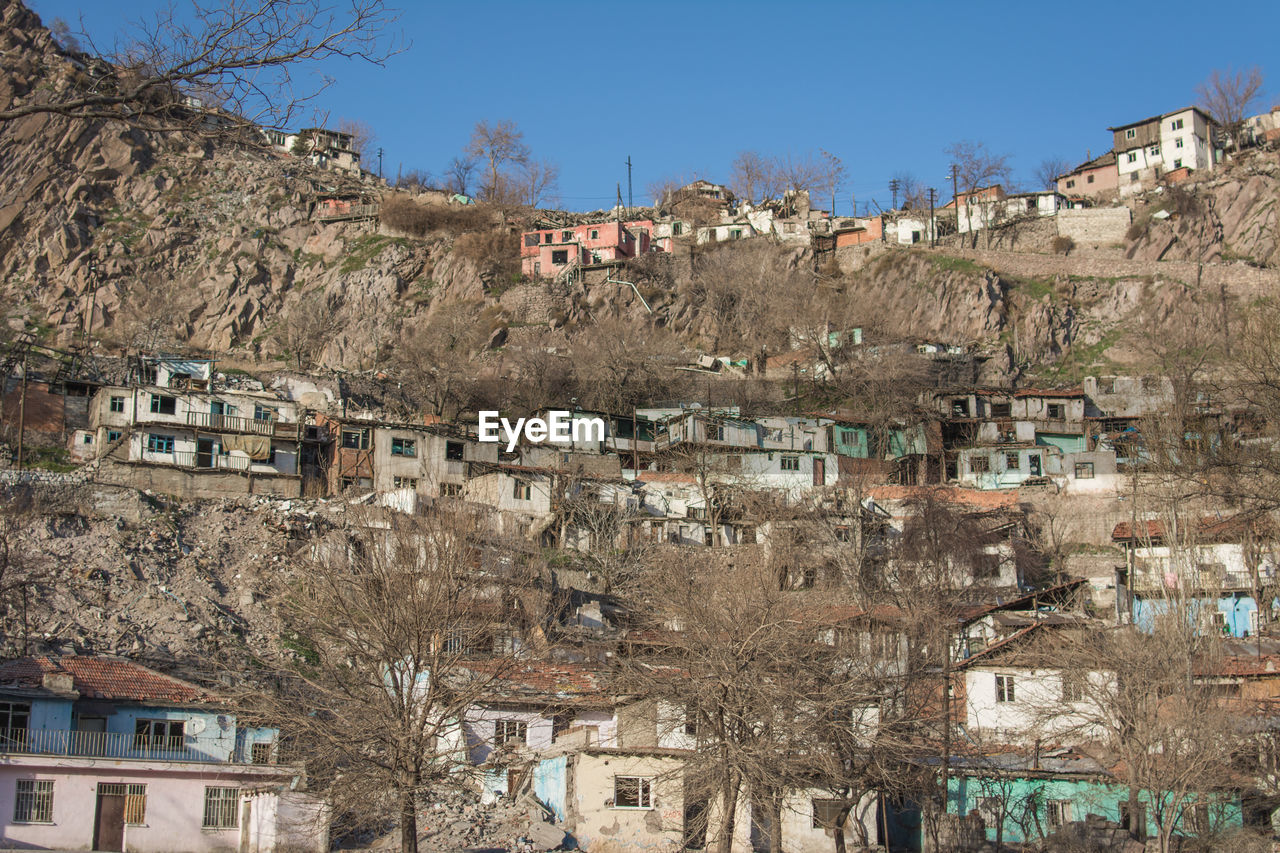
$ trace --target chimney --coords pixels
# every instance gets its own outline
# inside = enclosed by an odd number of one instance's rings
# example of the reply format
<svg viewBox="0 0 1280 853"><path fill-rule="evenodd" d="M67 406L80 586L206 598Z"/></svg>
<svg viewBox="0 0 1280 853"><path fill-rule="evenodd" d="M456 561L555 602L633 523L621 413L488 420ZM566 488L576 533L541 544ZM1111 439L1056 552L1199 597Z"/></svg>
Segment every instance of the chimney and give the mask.
<svg viewBox="0 0 1280 853"><path fill-rule="evenodd" d="M72 674L66 671L58 670L60 671L47 672L42 675L42 686L46 689L56 693L70 693L74 691L74 680Z"/></svg>

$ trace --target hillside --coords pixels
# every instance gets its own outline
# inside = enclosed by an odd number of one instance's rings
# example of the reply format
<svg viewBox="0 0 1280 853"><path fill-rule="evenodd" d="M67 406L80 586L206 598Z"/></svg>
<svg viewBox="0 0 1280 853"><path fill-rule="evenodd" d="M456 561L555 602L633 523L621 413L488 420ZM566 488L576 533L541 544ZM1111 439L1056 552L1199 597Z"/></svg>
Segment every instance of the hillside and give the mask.
<svg viewBox="0 0 1280 853"><path fill-rule="evenodd" d="M1142 354L1126 343L1141 319L1162 321L1195 305L1254 298L1275 282L1280 171L1272 154L1168 196L1138 202L1126 243L1060 258L1035 245L1025 253L944 246L933 254L881 247L867 263L814 278L811 252L756 240L662 263L634 264L625 271L649 305L647 309L630 287L581 281L572 285L522 281L516 271L514 235L533 213L477 208L464 213L427 207L423 226L409 233L372 222L319 222L312 216L325 197L384 202L391 192L373 177L345 177L266 150L171 133L151 133L48 115L30 117L0 126L0 269L11 327L24 318L49 344L68 345L91 322L98 353L118 352L127 345L203 351L254 370L303 364L348 370L384 369L399 343L435 335L432 319L459 307L476 327L468 348L490 354L476 362L477 373L512 376L521 348L597 349L600 324L613 321L662 331L662 349L733 355L786 350L794 327L824 321L861 326L882 339L934 340L971 347L985 358L983 381L1074 377L1084 370L1135 363ZM0 102L28 96L78 73L37 18L16 0L4 0ZM311 329L315 345L304 353L297 329Z"/></svg>

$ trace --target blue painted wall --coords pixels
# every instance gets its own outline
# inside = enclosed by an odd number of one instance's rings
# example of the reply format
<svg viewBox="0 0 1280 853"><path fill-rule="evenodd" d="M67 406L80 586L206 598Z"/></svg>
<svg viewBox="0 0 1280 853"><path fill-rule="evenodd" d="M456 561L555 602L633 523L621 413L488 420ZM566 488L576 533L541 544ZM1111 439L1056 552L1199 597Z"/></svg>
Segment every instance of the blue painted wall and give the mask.
<svg viewBox="0 0 1280 853"><path fill-rule="evenodd" d="M1253 632L1252 615L1257 609L1257 604L1252 595L1244 592L1211 599L1200 599L1190 602L1191 609L1197 612L1202 608L1212 607L1223 614L1227 634L1236 638L1251 636ZM1169 602L1161 597L1144 597L1139 593L1134 593L1131 616L1134 624L1144 631L1151 631L1155 617L1167 611Z"/></svg>
<svg viewBox="0 0 1280 853"><path fill-rule="evenodd" d="M557 820L564 821L567 813L567 756L563 755L542 760L534 769L533 785L535 796L554 813Z"/></svg>

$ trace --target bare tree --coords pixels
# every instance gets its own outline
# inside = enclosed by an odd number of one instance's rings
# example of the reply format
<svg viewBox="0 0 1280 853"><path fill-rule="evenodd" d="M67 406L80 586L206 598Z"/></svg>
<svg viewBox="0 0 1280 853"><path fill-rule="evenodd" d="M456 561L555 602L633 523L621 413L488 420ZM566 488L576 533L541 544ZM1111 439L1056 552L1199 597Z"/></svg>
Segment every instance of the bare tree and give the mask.
<svg viewBox="0 0 1280 853"><path fill-rule="evenodd" d="M322 291L316 291L305 296L293 306L272 332L272 338L294 361L299 369L313 366L320 357L339 325L335 314L337 303L334 298Z"/></svg>
<svg viewBox="0 0 1280 853"><path fill-rule="evenodd" d="M339 120L337 127L338 132L350 134L352 138L351 146L353 151L362 156L374 154L374 146L377 139L372 127L364 121L354 119L344 118Z"/></svg>
<svg viewBox="0 0 1280 853"><path fill-rule="evenodd" d="M983 203L974 196L977 192L997 184L1010 184L1011 170L1007 155L993 153L986 148L985 143L966 141L955 142L943 151L949 156L956 175L956 185L966 209L966 220L972 221L972 209L976 203L982 214L983 227L988 231L987 237L988 243L990 239L989 204ZM959 212L957 204L957 217Z"/></svg>
<svg viewBox="0 0 1280 853"><path fill-rule="evenodd" d="M445 170L446 180L446 188L452 192L461 195L470 195L469 190L471 179L477 166L476 159L464 156L452 158Z"/></svg>
<svg viewBox="0 0 1280 853"><path fill-rule="evenodd" d="M774 160L756 151L746 150L738 153L731 165L731 174L730 183L736 195L749 203L753 204L777 198L779 194L777 182L777 168Z"/></svg>
<svg viewBox="0 0 1280 853"><path fill-rule="evenodd" d="M143 351L154 352L186 340L190 333L190 313L196 307L198 292L190 280L154 275L137 279L121 288L119 315L113 324L118 327L117 333L124 345Z"/></svg>
<svg viewBox="0 0 1280 853"><path fill-rule="evenodd" d="M465 514L440 510L427 517L351 512L342 526L314 538L279 576L273 591L283 625L284 646L260 662L276 686L269 694L253 689L245 701L290 736L314 786L324 788L338 818L362 829L396 824L402 853L417 851L417 816L420 799L438 789L456 789L472 784L464 726L468 713L509 674L516 658L495 630L526 632L541 621L537 596L527 595L536 586L539 566L497 558L487 544L485 530Z"/></svg>
<svg viewBox="0 0 1280 853"><path fill-rule="evenodd" d="M136 25L131 36L118 40L110 49L99 49L87 35L78 34L96 57L81 70L66 67L66 86L41 86L19 94L0 114L0 122L42 112L87 119L113 119L144 127L218 128L287 127L332 81L309 73L317 64L340 59L359 59L380 65L401 46L385 42L383 33L396 17L382 0L358 0L339 8L317 0L225 0L214 4L197 4L187 11L169 5Z"/></svg>
<svg viewBox="0 0 1280 853"><path fill-rule="evenodd" d="M1033 176L1037 189L1055 189L1058 177L1065 174L1071 170L1072 164L1063 157L1054 156L1042 160L1035 170Z"/></svg>
<svg viewBox="0 0 1280 853"><path fill-rule="evenodd" d="M559 176L559 167L549 161L530 159L522 168L519 177L522 203L535 208L545 202L554 202L557 193Z"/></svg>
<svg viewBox="0 0 1280 853"><path fill-rule="evenodd" d="M1200 107L1218 122L1229 143L1239 146L1239 132L1244 120L1255 103L1261 97L1264 79L1261 71L1256 65L1244 70L1236 71L1229 67L1225 70L1215 69L1196 89Z"/></svg>
<svg viewBox="0 0 1280 853"><path fill-rule="evenodd" d="M423 322L404 329L399 345L395 349L394 370L412 397L419 399L430 414L451 419L469 402L475 381L474 356L484 346L486 330L476 323L477 305L469 303L457 302L441 306Z"/></svg>
<svg viewBox="0 0 1280 853"><path fill-rule="evenodd" d="M502 120L492 123L482 119L474 127L471 138L465 150L465 156L487 164L487 179L480 192L486 199L502 203L508 201L513 190L511 177L503 173L506 166L524 167L530 160L531 152L523 140L523 134L512 120Z"/></svg>
<svg viewBox="0 0 1280 853"><path fill-rule="evenodd" d="M899 182L899 197L901 201L901 208L916 210L927 209L929 205L928 187L912 173L900 171L894 174L893 179Z"/></svg>

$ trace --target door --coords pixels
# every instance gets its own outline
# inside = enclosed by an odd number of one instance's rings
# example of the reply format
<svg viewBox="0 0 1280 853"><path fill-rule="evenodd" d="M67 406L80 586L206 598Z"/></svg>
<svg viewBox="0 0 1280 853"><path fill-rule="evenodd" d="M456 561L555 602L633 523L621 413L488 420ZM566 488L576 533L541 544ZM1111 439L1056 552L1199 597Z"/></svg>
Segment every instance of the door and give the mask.
<svg viewBox="0 0 1280 853"><path fill-rule="evenodd" d="M97 851L124 851L124 822L126 797L122 794L106 794L99 792L97 796L97 803L93 847Z"/></svg>
<svg viewBox="0 0 1280 853"><path fill-rule="evenodd" d="M195 463L197 468L209 468L213 467L213 461L214 441L210 438L199 438L197 441L196 458Z"/></svg>
<svg viewBox="0 0 1280 853"><path fill-rule="evenodd" d="M106 755L106 718L83 716L78 718L76 741L76 754L99 756Z"/></svg>
<svg viewBox="0 0 1280 853"><path fill-rule="evenodd" d="M813 458L813 486L820 487L825 485L825 460L821 458Z"/></svg>
<svg viewBox="0 0 1280 853"><path fill-rule="evenodd" d="M1028 456L1029 470L1031 476L1036 477L1042 476L1042 469L1041 456L1038 454L1031 454Z"/></svg>
<svg viewBox="0 0 1280 853"><path fill-rule="evenodd" d="M211 428L218 429L222 427L223 421L223 417L225 413L225 404L220 401L213 401L210 405L210 424Z"/></svg>

